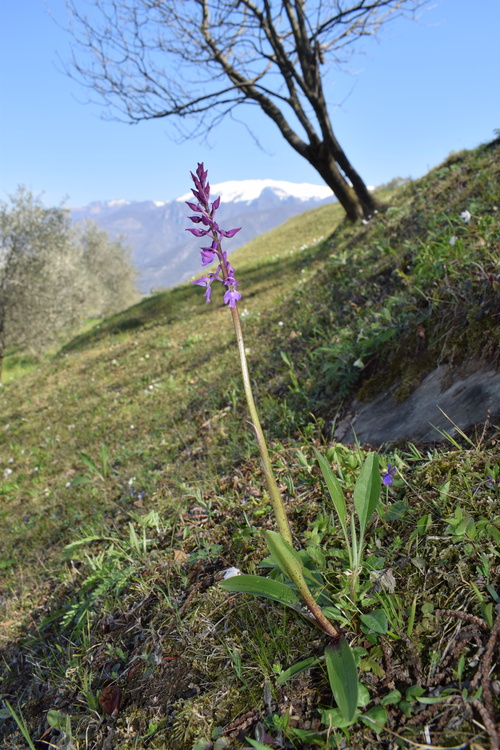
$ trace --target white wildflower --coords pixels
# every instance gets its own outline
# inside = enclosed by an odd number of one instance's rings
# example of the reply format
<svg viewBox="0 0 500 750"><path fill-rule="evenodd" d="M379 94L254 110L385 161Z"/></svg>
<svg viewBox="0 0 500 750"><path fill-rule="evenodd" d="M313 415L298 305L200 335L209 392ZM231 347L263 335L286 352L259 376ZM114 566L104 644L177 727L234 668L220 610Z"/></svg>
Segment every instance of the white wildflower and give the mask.
<svg viewBox="0 0 500 750"><path fill-rule="evenodd" d="M460 217L464 222L464 223L468 223L472 217L471 214L468 210L463 210L465 211L461 212Z"/></svg>
<svg viewBox="0 0 500 750"><path fill-rule="evenodd" d="M224 580L237 576L241 574L241 572L238 568L234 567L230 567L224 571Z"/></svg>

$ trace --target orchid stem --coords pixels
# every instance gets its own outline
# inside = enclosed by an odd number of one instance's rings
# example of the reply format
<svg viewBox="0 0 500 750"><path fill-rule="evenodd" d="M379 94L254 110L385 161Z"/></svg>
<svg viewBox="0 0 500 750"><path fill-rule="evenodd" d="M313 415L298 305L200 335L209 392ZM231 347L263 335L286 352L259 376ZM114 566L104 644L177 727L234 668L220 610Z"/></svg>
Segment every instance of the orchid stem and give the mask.
<svg viewBox="0 0 500 750"><path fill-rule="evenodd" d="M270 498L276 519L279 532L288 543L292 545L292 535L283 499L279 491L274 475L263 431L260 422L253 395L247 362L240 316L237 306L230 308L236 335L244 388L252 425L255 431L268 488Z"/></svg>

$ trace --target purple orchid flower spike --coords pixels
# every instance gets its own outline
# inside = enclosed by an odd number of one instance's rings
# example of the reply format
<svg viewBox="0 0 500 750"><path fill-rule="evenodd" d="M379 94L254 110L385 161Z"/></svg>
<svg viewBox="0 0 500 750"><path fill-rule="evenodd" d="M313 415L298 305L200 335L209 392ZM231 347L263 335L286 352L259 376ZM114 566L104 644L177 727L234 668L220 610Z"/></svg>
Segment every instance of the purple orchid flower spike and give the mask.
<svg viewBox="0 0 500 750"><path fill-rule="evenodd" d="M220 205L220 196L210 204L210 186L207 181L208 171L204 169L204 164L199 162L195 174L191 173L195 187L191 191L199 203L185 202L195 215L188 217L193 223L202 226L186 229L197 237L209 237L212 241L211 246L201 247L201 261L203 266L210 265L218 258L219 265L215 273L210 273L191 283L206 287L204 295L207 301L210 302L211 296L211 285L213 281L221 281L225 289L223 300L230 308L236 307L236 303L241 299L241 293L236 289L239 283L234 276L234 270L227 261L227 253L222 251L221 238L232 238L241 228L226 230L221 229L215 221L214 216Z"/></svg>

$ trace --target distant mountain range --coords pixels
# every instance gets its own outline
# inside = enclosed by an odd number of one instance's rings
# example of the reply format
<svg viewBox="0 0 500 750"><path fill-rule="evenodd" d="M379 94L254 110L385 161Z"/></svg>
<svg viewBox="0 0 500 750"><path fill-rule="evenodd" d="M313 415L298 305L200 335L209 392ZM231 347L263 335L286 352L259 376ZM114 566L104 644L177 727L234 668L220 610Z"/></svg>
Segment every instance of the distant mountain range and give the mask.
<svg viewBox="0 0 500 750"><path fill-rule="evenodd" d="M185 204L185 200L194 200L190 192L172 201L140 201L114 200L103 202L94 202L86 206L70 209L73 221L77 222L92 219L113 238L122 236L131 249L133 261L139 271L139 284L142 292L171 287L190 278L201 270L198 240L185 230L190 223L187 218L191 211ZM220 226L226 230L241 226L241 231L227 242L226 248L230 253L260 234L269 230L295 215L335 200L331 190L326 186L263 179L226 182L211 186L211 198L221 196L221 205L217 215Z"/></svg>

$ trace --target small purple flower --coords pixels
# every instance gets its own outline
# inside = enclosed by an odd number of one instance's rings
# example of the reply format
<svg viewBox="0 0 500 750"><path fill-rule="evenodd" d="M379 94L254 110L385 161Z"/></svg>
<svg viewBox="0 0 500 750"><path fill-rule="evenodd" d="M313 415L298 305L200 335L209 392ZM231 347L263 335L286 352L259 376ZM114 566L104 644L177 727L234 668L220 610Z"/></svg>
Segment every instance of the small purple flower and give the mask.
<svg viewBox="0 0 500 750"><path fill-rule="evenodd" d="M211 299L211 284L215 279L220 280L217 274L210 273L204 276L197 280L192 282L191 283L206 287L206 290L204 294L208 303Z"/></svg>
<svg viewBox="0 0 500 750"><path fill-rule="evenodd" d="M384 485L392 485L393 483L393 476L396 474L397 468L389 463L388 462L386 473L382 476L382 481Z"/></svg>
<svg viewBox="0 0 500 750"><path fill-rule="evenodd" d="M198 163L196 174L190 173L196 188L191 190L198 203L186 201L187 206L197 215L190 216L189 220L206 228L188 228L187 230L197 237L208 237L212 239L210 247L201 247L201 260L203 266L210 265L218 258L219 264L215 273L210 273L191 283L206 287L204 295L208 303L211 297L211 285L213 281L221 281L225 288L224 303L233 309L241 298L241 293L237 290L238 282L234 276L234 270L227 261L227 253L222 251L221 244L221 237L232 238L241 228L222 230L213 218L220 205L220 196L210 206L210 186L207 180L208 173L204 168L203 163Z"/></svg>
<svg viewBox="0 0 500 750"><path fill-rule="evenodd" d="M216 256L217 247L217 243L213 242L211 247L201 247L201 254L202 264L203 266L212 264Z"/></svg>
<svg viewBox="0 0 500 750"><path fill-rule="evenodd" d="M235 288L231 288L226 291L224 295L224 303L229 305L229 307L235 307L237 301L241 300L241 294Z"/></svg>

